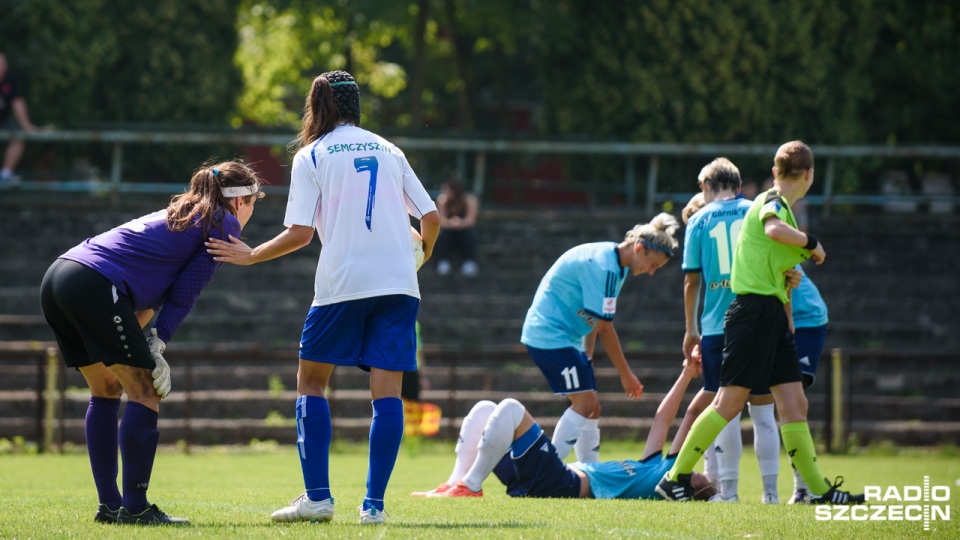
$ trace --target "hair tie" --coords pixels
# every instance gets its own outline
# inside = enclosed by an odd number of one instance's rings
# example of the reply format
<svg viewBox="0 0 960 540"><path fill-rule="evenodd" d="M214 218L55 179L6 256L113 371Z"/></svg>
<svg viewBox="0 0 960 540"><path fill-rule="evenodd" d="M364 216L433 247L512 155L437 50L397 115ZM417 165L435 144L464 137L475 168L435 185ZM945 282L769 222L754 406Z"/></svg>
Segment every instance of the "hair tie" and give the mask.
<svg viewBox="0 0 960 540"><path fill-rule="evenodd" d="M214 176L219 178L220 174L220 171L216 168L211 168L212 173Z"/></svg>

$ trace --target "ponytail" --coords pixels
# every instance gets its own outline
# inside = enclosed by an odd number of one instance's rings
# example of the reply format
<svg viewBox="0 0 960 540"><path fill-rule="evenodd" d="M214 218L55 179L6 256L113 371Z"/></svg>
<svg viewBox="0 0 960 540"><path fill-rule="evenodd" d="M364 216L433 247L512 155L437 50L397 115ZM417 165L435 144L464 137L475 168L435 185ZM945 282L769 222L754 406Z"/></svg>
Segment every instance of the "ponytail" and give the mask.
<svg viewBox="0 0 960 540"><path fill-rule="evenodd" d="M294 152L308 145L334 130L339 123L348 122L359 127L361 114L359 94L359 88L354 78L346 71L339 70L323 73L314 79L306 98L302 128L297 138L292 144Z"/></svg>
<svg viewBox="0 0 960 540"><path fill-rule="evenodd" d="M263 182L253 168L241 162L229 161L209 166L205 165L196 171L191 179L189 190L173 197L167 209L166 221L168 229L174 232L182 232L197 224L202 228L203 235L207 236L209 231L214 228L222 234L224 212L234 213L233 206L228 203L229 199L242 195L247 200L264 196L261 190Z"/></svg>

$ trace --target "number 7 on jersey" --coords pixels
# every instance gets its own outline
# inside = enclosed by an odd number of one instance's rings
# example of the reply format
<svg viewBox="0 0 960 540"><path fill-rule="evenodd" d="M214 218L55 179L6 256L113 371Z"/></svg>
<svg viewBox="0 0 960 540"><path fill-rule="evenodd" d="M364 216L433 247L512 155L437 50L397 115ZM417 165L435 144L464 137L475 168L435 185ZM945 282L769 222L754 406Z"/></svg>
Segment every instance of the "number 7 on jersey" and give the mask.
<svg viewBox="0 0 960 540"><path fill-rule="evenodd" d="M372 211L374 207L377 182L378 162L375 156L368 156L355 158L354 165L356 172L360 173L370 171L370 176L365 217L366 226L368 230L372 230Z"/></svg>

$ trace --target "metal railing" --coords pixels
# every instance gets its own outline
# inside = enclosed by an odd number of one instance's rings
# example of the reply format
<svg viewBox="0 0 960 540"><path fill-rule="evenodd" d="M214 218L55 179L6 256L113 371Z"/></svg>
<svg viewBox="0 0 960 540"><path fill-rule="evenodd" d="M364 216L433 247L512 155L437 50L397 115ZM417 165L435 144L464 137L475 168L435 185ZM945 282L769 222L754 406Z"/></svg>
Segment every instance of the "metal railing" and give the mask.
<svg viewBox="0 0 960 540"><path fill-rule="evenodd" d="M638 206L639 188L643 189L643 210L651 215L657 204L665 202L685 203L693 193L659 192L658 180L661 157L771 156L777 151L778 145L754 144L697 144L493 140L394 136L390 140L405 151L414 150L449 152L454 154L457 171L461 178L472 178L472 190L482 196L487 182L487 156L494 153L618 156L624 160L624 173L621 188L627 207ZM81 181L25 181L21 187L32 190L108 192L116 198L122 193L174 193L182 190L182 183L124 183L124 146L132 144L183 144L192 145L217 144L286 146L296 137L294 133L263 133L239 131L197 132L110 130L59 130L34 132L0 132L0 140L15 136L31 141L53 143L59 142L74 143L90 142L110 144L113 150L108 183ZM823 195L811 195L806 198L810 204L823 206L825 213L829 214L831 206L841 204L864 205L882 205L894 202L923 203L939 202L960 205L960 195L907 195L835 194L836 164L838 159L873 158L897 159L908 158L960 159L960 147L935 145L913 146L882 146L878 145L832 146L815 145L814 150L819 160L826 160ZM638 178L637 159L647 159L646 178L642 181ZM473 154L473 174L466 172L468 154ZM267 190L285 195L287 187L274 186Z"/></svg>

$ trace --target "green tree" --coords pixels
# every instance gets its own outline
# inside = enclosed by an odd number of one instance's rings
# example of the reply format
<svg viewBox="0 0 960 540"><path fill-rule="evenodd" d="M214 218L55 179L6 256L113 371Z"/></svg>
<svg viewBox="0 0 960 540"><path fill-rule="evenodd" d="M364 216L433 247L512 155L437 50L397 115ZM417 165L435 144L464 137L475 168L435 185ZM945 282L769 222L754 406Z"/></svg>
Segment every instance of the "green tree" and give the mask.
<svg viewBox="0 0 960 540"><path fill-rule="evenodd" d="M3 19L2 45L26 81L31 114L41 123L53 122L60 127L89 128L117 127L158 129L224 127L235 109L242 81L232 60L237 46L236 17L238 2L231 0L196 0L188 4L174 0L159 0L147 3L98 0L20 0ZM124 159L130 177L155 180L181 179L213 153L226 153L231 149L167 146L130 147ZM62 160L81 153L107 170L109 150L99 145L84 147L73 145L62 152Z"/></svg>

